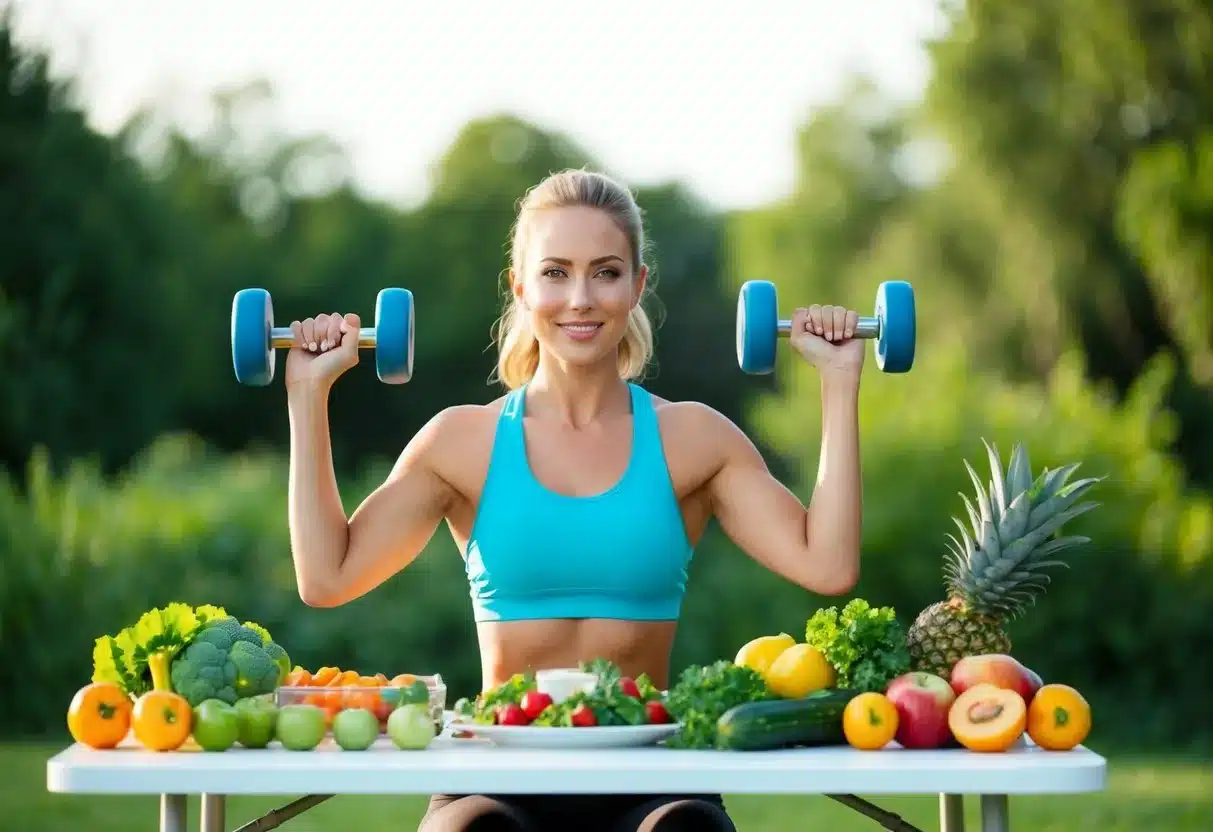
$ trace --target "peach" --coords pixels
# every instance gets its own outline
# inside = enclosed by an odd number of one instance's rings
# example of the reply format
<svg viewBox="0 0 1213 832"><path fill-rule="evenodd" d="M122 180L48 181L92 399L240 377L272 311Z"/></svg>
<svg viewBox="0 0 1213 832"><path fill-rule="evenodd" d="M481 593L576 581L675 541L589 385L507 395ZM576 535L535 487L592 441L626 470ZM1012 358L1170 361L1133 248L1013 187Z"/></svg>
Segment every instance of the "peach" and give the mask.
<svg viewBox="0 0 1213 832"><path fill-rule="evenodd" d="M1027 725L1027 707L1022 697L1014 690L997 687L989 683L982 682L974 685L956 699L949 710L948 723L951 733L967 749L977 752L1000 752L1008 750L1022 735Z"/></svg>
<svg viewBox="0 0 1213 832"><path fill-rule="evenodd" d="M986 654L982 655L963 657L952 669L950 683L955 693L959 696L978 684L989 684L997 688L1014 691L1028 704L1040 686L1038 677L1013 657L1005 654Z"/></svg>

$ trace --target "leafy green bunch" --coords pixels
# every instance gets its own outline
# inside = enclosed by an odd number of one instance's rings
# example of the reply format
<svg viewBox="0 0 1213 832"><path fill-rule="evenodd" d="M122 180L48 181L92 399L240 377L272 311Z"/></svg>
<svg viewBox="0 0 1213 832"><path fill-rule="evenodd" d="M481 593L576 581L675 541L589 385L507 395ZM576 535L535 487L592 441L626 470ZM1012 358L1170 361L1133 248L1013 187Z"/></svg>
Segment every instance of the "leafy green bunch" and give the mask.
<svg viewBox="0 0 1213 832"><path fill-rule="evenodd" d="M265 628L249 620L242 624L221 607L212 605L192 606L182 602L175 602L143 612L136 622L115 635L103 635L94 641L92 682L113 682L134 699L151 690L171 691L182 695L194 705L208 697L230 701L272 692L290 670L290 658Z"/></svg>
<svg viewBox="0 0 1213 832"><path fill-rule="evenodd" d="M890 680L910 670L910 659L905 632L892 607L872 607L866 600L857 598L847 603L840 612L837 607L820 609L807 621L805 642L820 651L837 672L837 688L884 692Z"/></svg>
<svg viewBox="0 0 1213 832"><path fill-rule="evenodd" d="M726 660L719 660L707 665L693 665L685 669L667 695L666 709L681 726L679 732L665 742L668 747L698 749L715 748L718 719L732 707L748 702L776 699L761 675L752 669Z"/></svg>

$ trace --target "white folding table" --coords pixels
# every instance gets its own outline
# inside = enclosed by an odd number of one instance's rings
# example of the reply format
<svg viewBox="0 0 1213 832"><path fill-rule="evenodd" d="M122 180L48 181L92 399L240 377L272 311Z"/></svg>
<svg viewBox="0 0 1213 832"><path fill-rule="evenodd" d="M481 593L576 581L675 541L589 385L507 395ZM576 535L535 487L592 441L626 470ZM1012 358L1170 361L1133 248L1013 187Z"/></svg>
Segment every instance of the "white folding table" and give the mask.
<svg viewBox="0 0 1213 832"><path fill-rule="evenodd" d="M48 791L64 793L160 795L160 832L186 832L186 795L201 794L201 832L225 832L225 797L232 795L308 795L239 828L245 832L264 831L334 795L465 793L635 793L820 794L838 800L892 830L916 830L910 824L854 795L939 794L941 832L963 832L962 795L980 795L983 832L1009 831L1008 796L1094 792L1105 788L1106 759L1082 747L1066 752L1046 752L1025 741L1006 753L978 754L960 750L908 751L895 747L867 752L841 747L755 752L686 751L658 747L593 750L549 750L496 747L483 740L454 739L443 733L424 751L399 751L383 736L366 752L343 752L328 737L312 752L290 752L276 745L256 751L236 747L220 753L186 750L156 753L130 743L104 752L73 744L47 762Z"/></svg>

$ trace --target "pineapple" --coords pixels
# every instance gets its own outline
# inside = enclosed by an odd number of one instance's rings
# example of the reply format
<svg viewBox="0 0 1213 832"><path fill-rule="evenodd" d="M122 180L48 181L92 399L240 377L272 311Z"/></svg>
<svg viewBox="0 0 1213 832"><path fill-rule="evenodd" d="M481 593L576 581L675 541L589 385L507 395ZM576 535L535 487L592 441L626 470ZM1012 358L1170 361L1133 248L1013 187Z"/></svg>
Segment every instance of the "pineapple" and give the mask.
<svg viewBox="0 0 1213 832"><path fill-rule="evenodd" d="M944 568L948 598L921 611L906 635L914 669L950 678L952 668L963 656L1011 652L1011 641L1002 624L1016 618L1044 592L1049 579L1046 569L1067 565L1055 557L1070 548L1090 542L1088 537L1058 535L1062 525L1100 505L1078 501L1101 477L1068 482L1080 463L1044 471L1033 481L1027 450L1020 443L1014 447L1005 479L998 450L983 440L988 453L992 479L985 488L970 463L964 462L976 490L976 505L962 493L972 531L958 518L953 518L960 532L960 540L948 533L950 554Z"/></svg>

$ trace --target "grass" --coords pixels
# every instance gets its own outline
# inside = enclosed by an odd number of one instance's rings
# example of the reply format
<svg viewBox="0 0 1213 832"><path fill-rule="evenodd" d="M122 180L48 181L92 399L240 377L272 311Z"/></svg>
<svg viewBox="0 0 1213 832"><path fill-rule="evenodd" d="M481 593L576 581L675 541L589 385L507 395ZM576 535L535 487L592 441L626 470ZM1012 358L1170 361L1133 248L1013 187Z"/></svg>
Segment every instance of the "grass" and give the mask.
<svg viewBox="0 0 1213 832"><path fill-rule="evenodd" d="M1049 797L1011 797L1012 828L1037 832L1125 832L1206 830L1213 811L1213 795L1207 787L1213 780L1213 761L1207 759L1110 757L1108 790L1098 794ZM29 832L55 832L71 828L86 828L94 832L133 832L157 829L158 801L155 797L72 795L47 793L45 763L61 746L39 743L0 745L0 779L7 787L0 795L0 814L4 827ZM881 829L876 823L822 797L725 796L740 832L799 829L857 832ZM288 832L327 832L340 828L402 832L415 829L425 807L425 798L338 796L282 825ZM926 830L938 829L936 797L878 798L872 801ZM230 830L290 800L293 796L279 798L239 797L229 799L227 825ZM967 800L967 827L980 830L976 798ZM191 828L196 828L200 808L196 798L190 804Z"/></svg>

